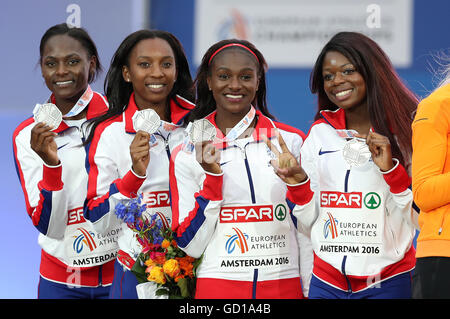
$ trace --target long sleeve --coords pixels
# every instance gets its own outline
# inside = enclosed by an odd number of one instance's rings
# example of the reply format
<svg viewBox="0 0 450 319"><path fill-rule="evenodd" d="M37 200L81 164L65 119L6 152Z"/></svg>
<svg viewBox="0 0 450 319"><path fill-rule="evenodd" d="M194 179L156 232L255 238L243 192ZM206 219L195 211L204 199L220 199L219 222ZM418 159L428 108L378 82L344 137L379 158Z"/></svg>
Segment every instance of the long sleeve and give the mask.
<svg viewBox="0 0 450 319"><path fill-rule="evenodd" d="M318 180L316 168L314 159L312 155L311 144L310 140L306 139L303 144L301 149L300 162L308 177L305 182L294 185L287 185L287 201L289 206L298 230L308 236L309 236L312 227L318 216L318 210L316 206L315 194L314 189L317 189Z"/></svg>
<svg viewBox="0 0 450 319"><path fill-rule="evenodd" d="M450 99L448 98L441 101L436 98L429 98L422 101L419 105L415 119L412 126L413 132L412 146L413 144L412 168L414 201L422 212L426 213L432 210L450 203L450 175L448 159L448 142L450 111Z"/></svg>
<svg viewBox="0 0 450 319"><path fill-rule="evenodd" d="M50 167L44 164L43 160L30 148L31 125L33 125L33 121L27 121L16 129L13 136L13 141L14 159L18 175L24 195L27 212L30 217L33 224L39 232L49 237L57 239L63 238L68 216L67 217L68 206L67 195L64 189L64 185L62 181L62 172L63 168L61 164L55 167ZM21 126L27 124L29 126Z"/></svg>
<svg viewBox="0 0 450 319"><path fill-rule="evenodd" d="M399 162L397 159L393 159L396 165L388 172L381 172L385 181L389 186L390 195L386 203L387 210L390 215L397 214L410 226L418 229L419 227L417 219L419 214L413 209L413 197L411 189L411 179L406 170Z"/></svg>
<svg viewBox="0 0 450 319"><path fill-rule="evenodd" d="M302 282L302 290L305 297L308 297L309 293L309 288L312 275L313 263L313 257L314 259L312 244L310 238L304 234L298 231L297 235L297 239L299 247L299 263L300 275Z"/></svg>
<svg viewBox="0 0 450 319"><path fill-rule="evenodd" d="M131 169L122 177L119 176L119 169L114 159L115 157L113 152L117 150L117 146L103 137L109 134L102 135L103 130L96 131L95 135L89 148L88 155L88 189L86 201L84 205L84 214L85 218L92 222L94 227L98 231L102 231L120 222L114 213L114 208L119 201L130 198L137 195L140 188L146 177L136 175ZM127 150L119 150L122 152Z"/></svg>
<svg viewBox="0 0 450 319"><path fill-rule="evenodd" d="M176 240L179 246L189 255L196 258L200 257L206 248L215 230L221 208L222 198L222 190L223 174L217 175L205 173L199 164L195 161L195 155L186 153L178 148L178 151L173 153L170 165L170 178L171 200L173 219L173 229L176 235Z"/></svg>

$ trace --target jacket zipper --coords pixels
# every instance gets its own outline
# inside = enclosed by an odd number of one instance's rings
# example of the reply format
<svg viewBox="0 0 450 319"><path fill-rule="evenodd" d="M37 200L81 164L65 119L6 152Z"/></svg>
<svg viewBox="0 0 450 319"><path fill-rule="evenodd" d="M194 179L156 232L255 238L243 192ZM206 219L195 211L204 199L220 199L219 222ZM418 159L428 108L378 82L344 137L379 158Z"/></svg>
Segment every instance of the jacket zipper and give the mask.
<svg viewBox="0 0 450 319"><path fill-rule="evenodd" d="M440 227L438 233L438 235L441 235L442 232L445 219L445 212L444 215L442 219Z"/></svg>
<svg viewBox="0 0 450 319"><path fill-rule="evenodd" d="M170 161L171 154L169 144L169 138L171 133L169 133L166 138L161 134L155 134L161 137L163 139L165 147L166 153L168 157L169 161Z"/></svg>
<svg viewBox="0 0 450 319"><path fill-rule="evenodd" d="M236 145L241 151L244 158L244 162L246 170L247 176L249 183L251 198L252 203L255 204L256 202L256 198L255 193L252 176L248 160L246 155L246 151L245 149L248 144L247 144L243 147L245 148L240 148L240 147Z"/></svg>
<svg viewBox="0 0 450 319"><path fill-rule="evenodd" d="M170 162L171 154L169 146L168 140L165 140L165 146L166 152L169 160Z"/></svg>
<svg viewBox="0 0 450 319"><path fill-rule="evenodd" d="M352 289L350 281L346 274L345 267L346 263L347 255L344 255L342 262L341 269L348 286L348 290L347 291L348 293L352 293ZM348 182L350 173L350 169L348 169L345 176L344 185L344 192L347 193L348 191Z"/></svg>
<svg viewBox="0 0 450 319"><path fill-rule="evenodd" d="M346 262L347 256L346 254L343 258L341 266L341 270L347 283L348 287L347 291L348 293L352 293L352 289L350 281L346 274L345 269Z"/></svg>
<svg viewBox="0 0 450 319"><path fill-rule="evenodd" d="M246 151L245 149L248 144L246 144L242 149L239 147L241 150L244 157L244 161L248 179L249 183L251 198L252 203L255 204L256 200L252 176L248 160L246 155ZM256 294L258 278L258 268L255 268L254 271L253 281L252 288L252 299L256 299Z"/></svg>

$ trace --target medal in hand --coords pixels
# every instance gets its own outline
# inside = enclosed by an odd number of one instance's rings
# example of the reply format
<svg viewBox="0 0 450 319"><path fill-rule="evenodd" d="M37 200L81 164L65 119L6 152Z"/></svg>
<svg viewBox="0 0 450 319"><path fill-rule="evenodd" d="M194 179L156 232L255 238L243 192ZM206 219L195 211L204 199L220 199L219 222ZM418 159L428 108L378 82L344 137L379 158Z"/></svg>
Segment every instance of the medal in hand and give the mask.
<svg viewBox="0 0 450 319"><path fill-rule="evenodd" d="M41 122L49 126L54 130L59 127L62 120L62 114L55 104L51 103L44 104L37 104L33 112L35 122Z"/></svg>
<svg viewBox="0 0 450 319"><path fill-rule="evenodd" d="M345 161L352 167L359 167L365 165L369 160L371 156L371 153L364 139L358 138L353 138L347 142L344 147L342 151Z"/></svg>
<svg viewBox="0 0 450 319"><path fill-rule="evenodd" d="M157 131L161 124L161 121L159 115L152 109L145 109L135 113L133 117L133 126L136 132L139 130L145 131L151 135Z"/></svg>
<svg viewBox="0 0 450 319"><path fill-rule="evenodd" d="M201 120L194 121L191 125L191 127L189 133L189 137L192 143L196 143L206 141L213 141L216 137L216 129L212 123L206 119L199 119Z"/></svg>

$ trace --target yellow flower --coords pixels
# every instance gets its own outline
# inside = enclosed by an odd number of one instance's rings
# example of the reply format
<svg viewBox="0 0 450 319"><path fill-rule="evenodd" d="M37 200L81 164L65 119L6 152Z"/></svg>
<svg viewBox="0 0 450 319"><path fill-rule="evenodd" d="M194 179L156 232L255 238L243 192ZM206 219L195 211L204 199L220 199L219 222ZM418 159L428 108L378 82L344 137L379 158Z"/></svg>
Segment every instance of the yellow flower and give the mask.
<svg viewBox="0 0 450 319"><path fill-rule="evenodd" d="M177 276L180 272L180 269L178 261L174 259L169 259L164 263L163 268L164 272L169 276L173 278Z"/></svg>
<svg viewBox="0 0 450 319"><path fill-rule="evenodd" d="M156 282L156 283L160 284L164 284L166 283L166 279L162 268L158 266L153 266L150 271L149 276L148 274L147 280Z"/></svg>
<svg viewBox="0 0 450 319"><path fill-rule="evenodd" d="M146 260L144 264L149 267L151 267L155 265L156 263L150 258Z"/></svg>

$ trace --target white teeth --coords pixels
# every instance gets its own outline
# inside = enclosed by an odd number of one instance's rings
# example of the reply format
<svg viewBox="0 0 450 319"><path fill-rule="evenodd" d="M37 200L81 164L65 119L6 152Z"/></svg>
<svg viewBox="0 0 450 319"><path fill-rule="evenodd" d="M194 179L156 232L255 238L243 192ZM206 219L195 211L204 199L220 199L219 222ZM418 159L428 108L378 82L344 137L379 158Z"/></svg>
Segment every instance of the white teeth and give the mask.
<svg viewBox="0 0 450 319"><path fill-rule="evenodd" d="M57 85L64 85L69 84L73 82L72 80L68 80L70 81L56 82Z"/></svg>
<svg viewBox="0 0 450 319"><path fill-rule="evenodd" d="M147 86L147 87L156 89L161 88L165 85L161 84L149 84L145 86Z"/></svg>
<svg viewBox="0 0 450 319"><path fill-rule="evenodd" d="M228 98L234 99L238 99L243 97L243 95L236 95L226 94L225 96Z"/></svg>
<svg viewBox="0 0 450 319"><path fill-rule="evenodd" d="M350 93L352 90L353 89L349 89L349 90L339 92L335 94L337 97L345 96L345 95Z"/></svg>

